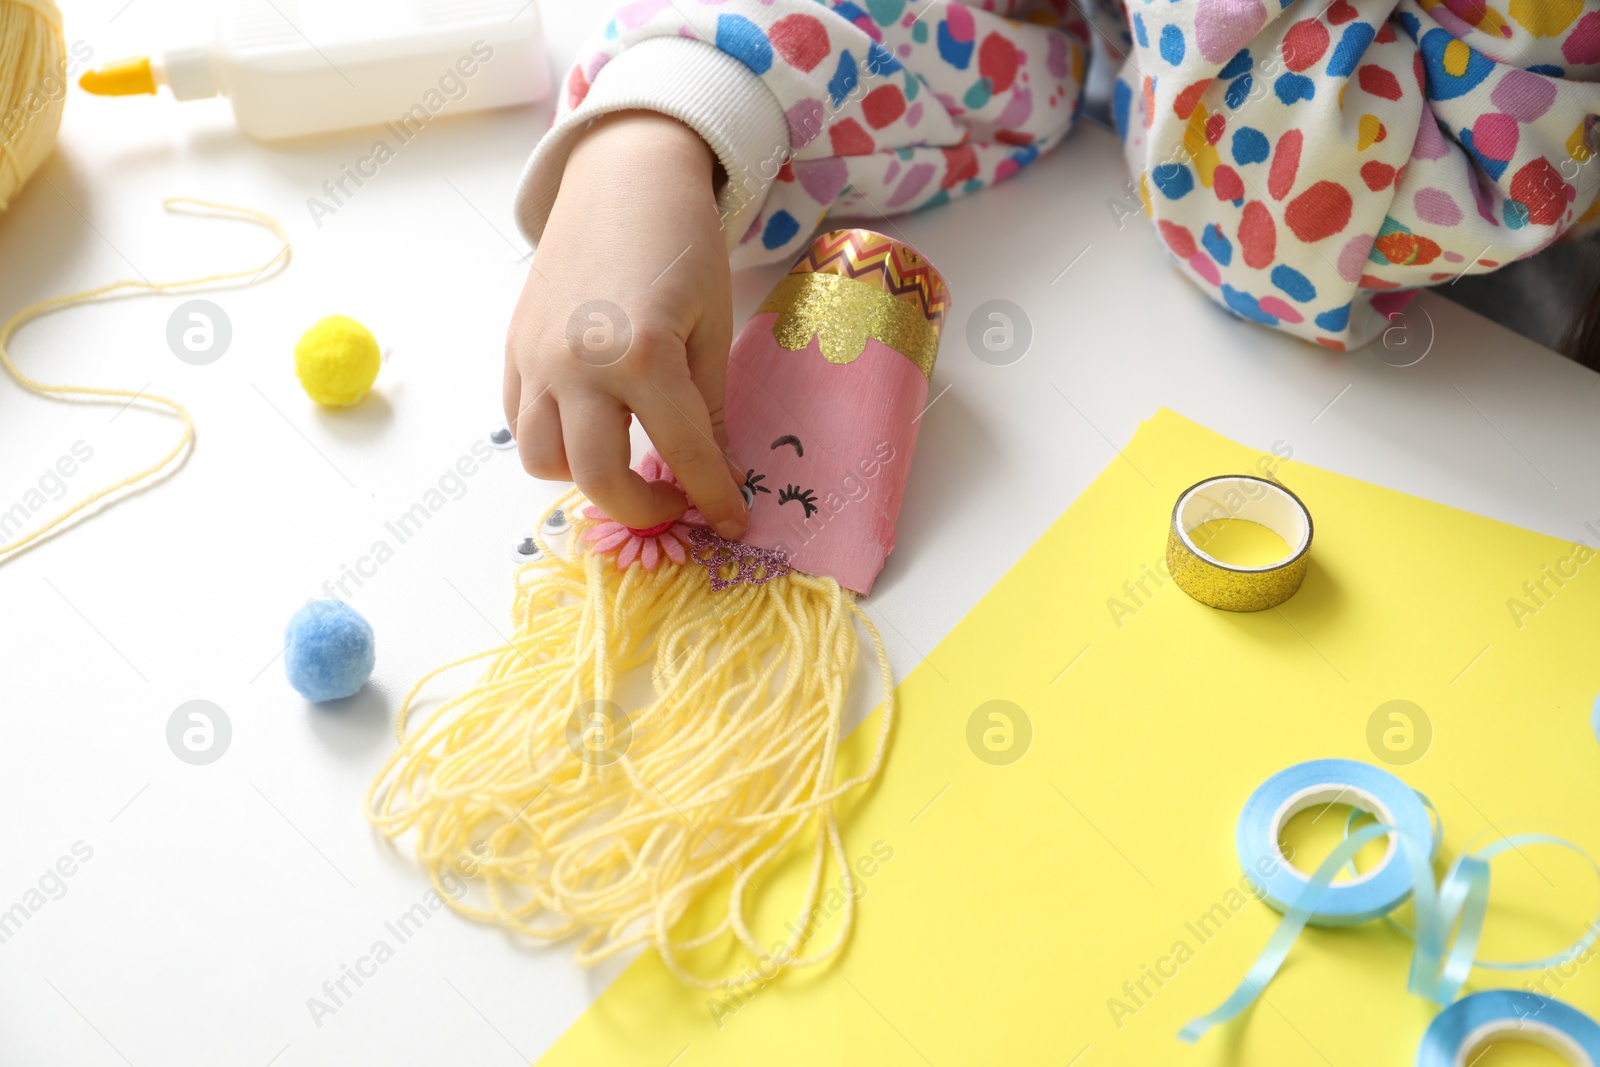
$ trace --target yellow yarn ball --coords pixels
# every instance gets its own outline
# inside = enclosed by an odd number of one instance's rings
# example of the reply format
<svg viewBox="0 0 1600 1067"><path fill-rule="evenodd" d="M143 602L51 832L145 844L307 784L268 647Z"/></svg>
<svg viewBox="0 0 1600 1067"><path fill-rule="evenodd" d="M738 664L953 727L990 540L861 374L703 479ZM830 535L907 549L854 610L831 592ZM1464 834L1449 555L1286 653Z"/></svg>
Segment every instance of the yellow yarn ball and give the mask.
<svg viewBox="0 0 1600 1067"><path fill-rule="evenodd" d="M67 88L67 53L61 15L53 0L0 0L0 210L4 209L15 194L52 151L61 120Z"/></svg>
<svg viewBox="0 0 1600 1067"><path fill-rule="evenodd" d="M305 392L317 403L334 407L344 407L356 404L364 397L377 377L381 362L381 353L374 335L360 322L342 315L331 315L320 320L302 335L295 348L295 364L296 374Z"/></svg>

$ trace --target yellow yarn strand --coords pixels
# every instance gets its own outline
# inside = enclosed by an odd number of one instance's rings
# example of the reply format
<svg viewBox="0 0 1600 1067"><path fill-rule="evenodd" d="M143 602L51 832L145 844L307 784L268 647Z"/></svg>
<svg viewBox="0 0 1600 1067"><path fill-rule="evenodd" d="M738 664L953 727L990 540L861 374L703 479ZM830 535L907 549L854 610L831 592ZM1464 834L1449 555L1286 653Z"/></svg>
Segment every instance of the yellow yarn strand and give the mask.
<svg viewBox="0 0 1600 1067"><path fill-rule="evenodd" d="M53 149L61 119L67 88L66 46L60 12L51 0L0 0L0 211Z"/></svg>
<svg viewBox="0 0 1600 1067"><path fill-rule="evenodd" d="M246 278L245 287L278 273L289 262L290 248L287 232L269 215L252 209L188 198L167 198L162 205L171 213L214 216L252 222L272 232L283 244L277 254L257 267L183 280L160 282L125 280L35 303L13 314L0 329L0 364L20 387L50 399L88 398L88 402L137 402L164 409L180 422L181 434L177 443L155 463L85 497L44 524L0 546L0 563L51 534L74 516L115 494L124 493L106 505L110 507L139 487L160 480L182 465L195 438L194 424L188 410L176 400L154 394L111 388L45 383L26 374L14 363L8 348L17 329L35 319L74 306L128 295L180 292Z"/></svg>
<svg viewBox="0 0 1600 1067"><path fill-rule="evenodd" d="M413 832L416 852L444 903L468 918L544 941L579 937L576 958L586 966L647 943L680 980L705 989L748 986L750 970L731 978L695 974L680 956L730 933L763 973L820 964L837 954L848 940L854 917L855 879L840 832L836 804L875 778L884 758L893 720L893 678L881 638L853 596L832 580L794 572L764 584L711 592L705 567L662 560L658 570L623 569L579 542L585 521L573 525L570 553L554 551L536 531L542 557L522 568L513 610L515 633L506 646L463 658L426 675L406 696L396 722L399 745L368 792L368 818L391 839ZM570 747L574 710L612 699L617 675L650 663L654 697L630 714L631 742L613 763L585 761ZM784 856L808 828L816 833L809 876L790 939L763 945L748 925L746 899L766 868ZM873 642L885 698L875 749L862 773L837 781L845 695L857 655L857 622ZM412 710L424 688L445 671L486 658L492 661L477 685L412 723ZM829 864L838 868L845 903L828 944L804 955ZM696 899L731 875L727 901L712 928L676 941L671 931ZM458 872L479 878L486 907L449 884ZM558 504L571 517L582 500L573 493Z"/></svg>

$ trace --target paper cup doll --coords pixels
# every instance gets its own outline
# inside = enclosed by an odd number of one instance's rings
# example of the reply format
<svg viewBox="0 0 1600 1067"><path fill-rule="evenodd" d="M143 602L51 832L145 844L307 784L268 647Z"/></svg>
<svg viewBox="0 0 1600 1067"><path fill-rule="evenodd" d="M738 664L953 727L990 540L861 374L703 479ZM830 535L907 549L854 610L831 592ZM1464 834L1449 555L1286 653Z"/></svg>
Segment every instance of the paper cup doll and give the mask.
<svg viewBox="0 0 1600 1067"><path fill-rule="evenodd" d="M368 795L370 818L392 838L409 833L443 900L460 913L539 939L578 938L577 958L589 964L646 943L684 980L713 989L748 985L749 976L822 962L840 951L852 923L856 883L835 810L840 799L877 776L891 737L893 681L879 636L856 599L869 592L890 551L949 299L940 274L905 243L853 228L821 235L735 339L727 372L726 421L734 453L741 457L751 522L744 541L724 541L693 511L654 528L628 529L571 494L557 506L574 521L563 546L534 531L539 555L520 571L510 643L434 671L409 694L398 718L400 745ZM846 775L837 764L846 694L858 652L858 626L872 644L886 696L871 760L859 774ZM797 920L761 936L749 927L745 912L763 871L796 848L814 864L808 889L783 910ZM445 670L482 659L490 665L475 686L414 722L410 711L424 685ZM718 938L733 940L747 955L730 978L691 970L685 954ZM844 913L819 936L810 920L830 877L843 891ZM690 904L704 896L720 918L694 936L674 931ZM672 477L653 452L636 467L647 480ZM459 893L459 874L476 881L477 893Z"/></svg>

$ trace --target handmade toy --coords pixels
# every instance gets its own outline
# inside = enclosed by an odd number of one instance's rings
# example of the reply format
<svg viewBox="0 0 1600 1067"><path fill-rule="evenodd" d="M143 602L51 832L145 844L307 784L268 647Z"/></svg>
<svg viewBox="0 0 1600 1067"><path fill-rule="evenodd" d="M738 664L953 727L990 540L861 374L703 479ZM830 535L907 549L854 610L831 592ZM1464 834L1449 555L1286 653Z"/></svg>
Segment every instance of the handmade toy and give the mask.
<svg viewBox="0 0 1600 1067"><path fill-rule="evenodd" d="M725 414L734 452L743 459L751 522L744 542L726 541L704 525L697 510L650 529L629 529L570 494L556 506L572 525L562 552L553 549L546 520L532 533L539 552L519 573L510 642L424 676L405 701L396 723L400 745L368 795L369 816L389 837L414 832L417 855L436 882L462 871L480 877L483 901L441 894L460 913L537 939L578 938L577 959L592 964L639 944L652 944L679 978L712 989L746 982L697 973L683 953L729 934L762 974L819 963L839 952L851 929L856 884L835 810L841 797L873 780L882 764L893 724L893 678L878 634L860 605L889 553L949 297L941 277L915 250L869 230L844 230L822 235L767 299L732 346ZM848 686L856 659L858 623L871 640L885 697L872 755L860 773L845 777L837 763ZM813 873L780 942L756 937L745 916L764 872L793 848L810 857ZM411 712L422 687L450 667L486 659L491 663L477 685L413 723ZM709 931L675 939L674 927L692 900L714 891L719 922ZM810 916L830 883L843 891L843 915L815 950ZM625 674L648 664L651 694L639 703L620 695ZM672 479L659 457L648 452L636 467L647 479Z"/></svg>
<svg viewBox="0 0 1600 1067"><path fill-rule="evenodd" d="M370 677L375 664L375 642L373 630L365 618L341 600L310 601L291 617L285 632L285 668L289 682L301 695L318 704L354 695Z"/></svg>
<svg viewBox="0 0 1600 1067"><path fill-rule="evenodd" d="M325 406L345 407L360 403L376 379L382 360L380 348L372 333L358 321L341 315L330 315L320 320L304 333L295 346L295 372L303 389L312 400Z"/></svg>

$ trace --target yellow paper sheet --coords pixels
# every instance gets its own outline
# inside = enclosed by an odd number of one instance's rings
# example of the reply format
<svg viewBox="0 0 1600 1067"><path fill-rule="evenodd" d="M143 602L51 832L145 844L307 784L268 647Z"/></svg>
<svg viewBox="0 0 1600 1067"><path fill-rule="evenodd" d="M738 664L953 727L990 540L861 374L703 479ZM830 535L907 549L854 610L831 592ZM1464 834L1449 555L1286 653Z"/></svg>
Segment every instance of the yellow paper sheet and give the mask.
<svg viewBox="0 0 1600 1067"><path fill-rule="evenodd" d="M1224 999L1273 931L1278 915L1240 892L1233 828L1246 796L1273 772L1305 759L1415 756L1424 731L1372 717L1384 702L1407 699L1423 709L1432 732L1420 760L1390 769L1433 799L1444 819L1446 855L1525 829L1557 833L1600 855L1600 746L1590 728L1590 706L1600 685L1600 560L1571 561L1573 545L1242 447L1164 410L899 688L901 718L882 780L844 827L852 858L877 853L852 947L836 967L755 988L741 1004L678 985L650 952L625 971L541 1062L579 1064L1156 1065L1409 1065L1434 1008L1404 992L1410 943L1382 925L1307 932L1262 1004L1191 1049L1174 1040L1180 1025ZM1262 463L1305 500L1317 524L1310 569L1302 590L1279 610L1233 615L1192 602L1161 571L1168 516L1179 491L1210 474L1262 471ZM1582 863L1551 849L1531 849L1496 859L1485 954L1500 957L1557 951L1600 909L1600 888ZM969 746L969 718L995 699L1023 708L1033 733L1026 755L1008 765L985 762ZM1600 1015L1600 958L1539 988ZM1476 970L1468 989L1521 985L1528 977ZM765 933L782 936L781 915L764 915ZM851 740L858 749L875 735L871 720Z"/></svg>

